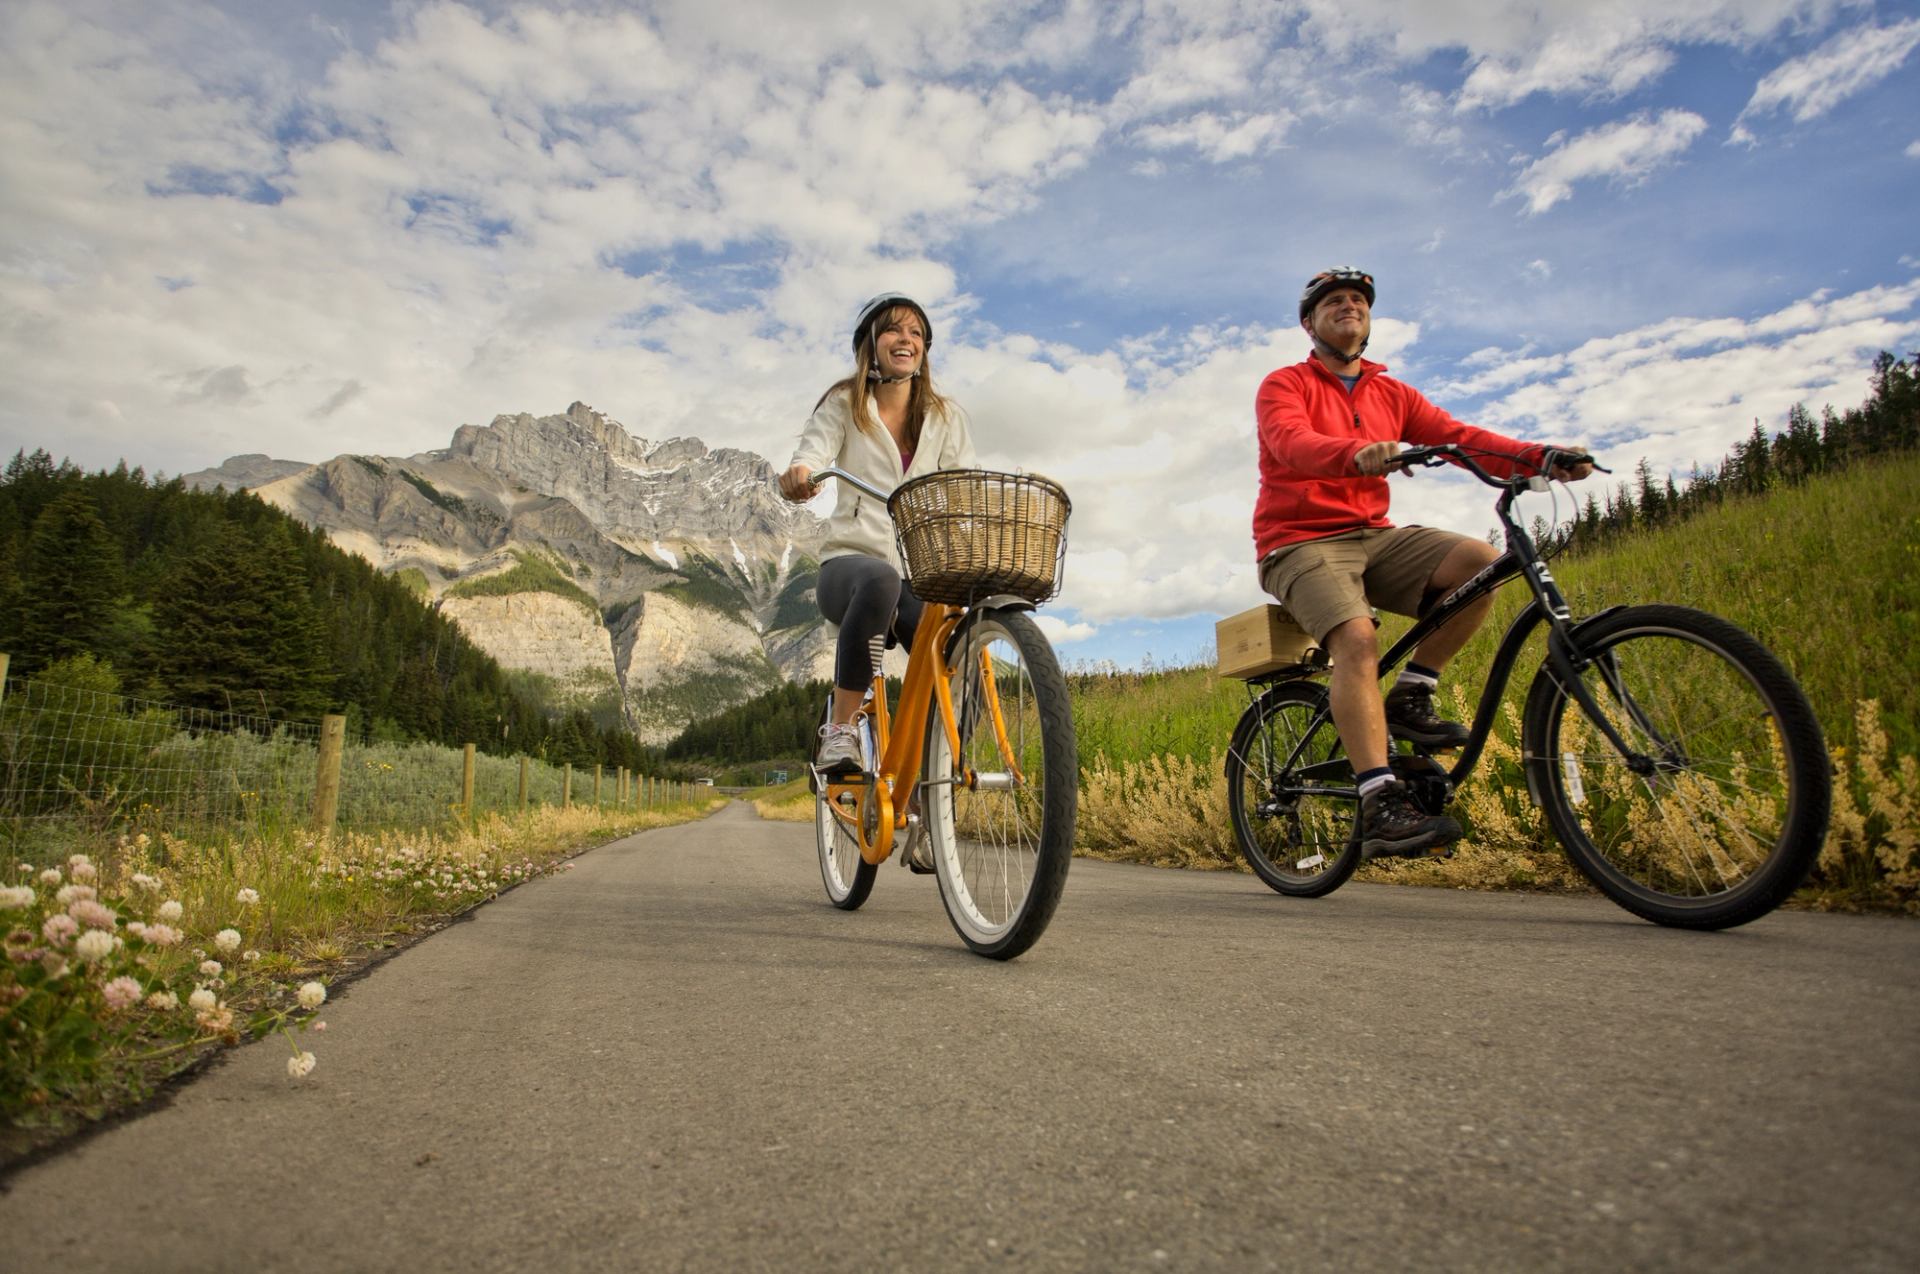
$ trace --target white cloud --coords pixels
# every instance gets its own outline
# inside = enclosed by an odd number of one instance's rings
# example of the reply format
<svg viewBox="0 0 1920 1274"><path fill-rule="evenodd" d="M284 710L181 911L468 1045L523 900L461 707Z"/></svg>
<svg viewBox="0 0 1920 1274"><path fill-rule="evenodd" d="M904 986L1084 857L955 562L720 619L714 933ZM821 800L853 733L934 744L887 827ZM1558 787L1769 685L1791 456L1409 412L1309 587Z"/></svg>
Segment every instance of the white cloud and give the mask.
<svg viewBox="0 0 1920 1274"><path fill-rule="evenodd" d="M1753 134L1742 126L1747 119L1786 108L1795 122L1806 122L1829 112L1839 103L1893 74L1920 42L1920 19L1909 19L1886 27L1868 26L1840 33L1807 55L1786 62L1762 78L1734 127L1733 140L1748 141Z"/></svg>
<svg viewBox="0 0 1920 1274"><path fill-rule="evenodd" d="M1070 622L1053 615L1036 613L1033 617L1036 624L1055 647L1088 640L1100 632L1097 626L1082 622Z"/></svg>
<svg viewBox="0 0 1920 1274"><path fill-rule="evenodd" d="M1907 158L1920 158L1920 139L1908 144L1903 153Z"/></svg>
<svg viewBox="0 0 1920 1274"><path fill-rule="evenodd" d="M1707 126L1704 118L1686 110L1668 110L1656 117L1646 113L1600 127L1558 143L1547 154L1529 164L1502 197L1525 197L1528 215L1537 215L1572 196L1574 183L1597 179L1629 184L1642 182L1654 171L1676 160Z"/></svg>
<svg viewBox="0 0 1920 1274"><path fill-rule="evenodd" d="M1149 149L1162 150L1191 147L1216 164L1250 158L1280 146L1294 117L1285 113L1224 117L1209 113L1201 113L1173 123L1142 126L1134 132L1134 138Z"/></svg>

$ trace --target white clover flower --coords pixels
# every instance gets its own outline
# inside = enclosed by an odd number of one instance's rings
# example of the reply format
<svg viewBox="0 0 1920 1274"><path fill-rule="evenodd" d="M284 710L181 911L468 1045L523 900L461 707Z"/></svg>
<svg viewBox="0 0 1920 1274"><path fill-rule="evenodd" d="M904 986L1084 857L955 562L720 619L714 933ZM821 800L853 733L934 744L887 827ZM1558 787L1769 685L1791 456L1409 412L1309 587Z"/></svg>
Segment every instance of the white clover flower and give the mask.
<svg viewBox="0 0 1920 1274"><path fill-rule="evenodd" d="M12 910L23 909L32 905L36 897L36 891L31 886L18 886L16 887L0 887L0 910Z"/></svg>
<svg viewBox="0 0 1920 1274"><path fill-rule="evenodd" d="M63 907L77 900L96 900L98 896L97 890L92 886L81 884L68 884L59 889L55 896L57 904Z"/></svg>
<svg viewBox="0 0 1920 1274"><path fill-rule="evenodd" d="M180 930L165 924L152 924L146 926L141 936L152 946L172 946L180 943L184 936Z"/></svg>
<svg viewBox="0 0 1920 1274"><path fill-rule="evenodd" d="M288 1059L287 1067L290 1077L297 1079L303 1078L313 1070L317 1060L312 1052L302 1052L297 1055Z"/></svg>
<svg viewBox="0 0 1920 1274"><path fill-rule="evenodd" d="M160 886L160 880L146 873L136 873L130 878L134 886L146 890L157 890Z"/></svg>
<svg viewBox="0 0 1920 1274"><path fill-rule="evenodd" d="M59 868L47 868L39 873L39 880L41 884L49 886L59 886L62 882L63 876Z"/></svg>
<svg viewBox="0 0 1920 1274"><path fill-rule="evenodd" d="M70 875L76 880L91 880L97 878L97 871L91 862L82 861L71 864Z"/></svg>
<svg viewBox="0 0 1920 1274"><path fill-rule="evenodd" d="M183 905L176 900L167 900L157 909L156 914L160 920L169 923L176 922L182 918L184 911Z"/></svg>
<svg viewBox="0 0 1920 1274"><path fill-rule="evenodd" d="M257 961L260 957L261 953L256 949L248 949L242 954L242 959L248 962Z"/></svg>
<svg viewBox="0 0 1920 1274"><path fill-rule="evenodd" d="M108 1008L114 1011L124 1010L139 1002L142 995L142 988L134 978L122 975L107 982L102 988L102 995Z"/></svg>
<svg viewBox="0 0 1920 1274"><path fill-rule="evenodd" d="M309 981L299 988L297 994L298 1001L302 1008L309 1010L318 1009L327 999L327 988L320 981Z"/></svg>
<svg viewBox="0 0 1920 1274"><path fill-rule="evenodd" d="M223 970L222 964L218 961L209 959L201 963L198 967L198 972L202 975L210 978L219 976Z"/></svg>
<svg viewBox="0 0 1920 1274"><path fill-rule="evenodd" d="M138 920L132 920L127 923L126 928L128 932L138 937L145 938L147 931L147 924Z"/></svg>
<svg viewBox="0 0 1920 1274"><path fill-rule="evenodd" d="M91 860L89 856L83 853L76 853L69 856L68 863L70 867L77 868L83 866L91 866Z"/></svg>
<svg viewBox="0 0 1920 1274"><path fill-rule="evenodd" d="M101 960L110 955L115 949L115 936L103 929L89 929L78 937L74 946L75 953L80 959L90 962Z"/></svg>
<svg viewBox="0 0 1920 1274"><path fill-rule="evenodd" d="M236 893L236 901L243 905L250 906L259 903L259 895L256 890L249 887L243 887Z"/></svg>
<svg viewBox="0 0 1920 1274"><path fill-rule="evenodd" d="M188 1006L197 1012L207 1012L213 1010L217 1004L217 997L213 991L201 985L190 994L188 1001Z"/></svg>
<svg viewBox="0 0 1920 1274"><path fill-rule="evenodd" d="M231 952L239 948L242 940L239 931L228 928L218 932L214 937L215 946L224 952Z"/></svg>
<svg viewBox="0 0 1920 1274"><path fill-rule="evenodd" d="M159 1011L172 1011L179 1007L178 995L170 991L159 991L149 995L146 1002L149 1008Z"/></svg>

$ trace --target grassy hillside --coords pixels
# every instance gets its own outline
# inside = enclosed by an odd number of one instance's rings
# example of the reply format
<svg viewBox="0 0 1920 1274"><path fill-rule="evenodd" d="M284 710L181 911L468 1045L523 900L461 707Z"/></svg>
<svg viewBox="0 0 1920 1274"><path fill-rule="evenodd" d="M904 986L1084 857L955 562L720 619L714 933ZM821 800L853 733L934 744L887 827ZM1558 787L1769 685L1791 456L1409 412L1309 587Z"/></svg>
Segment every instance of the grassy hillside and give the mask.
<svg viewBox="0 0 1920 1274"><path fill-rule="evenodd" d="M1675 527L1635 534L1592 554L1559 558L1554 571L1577 615L1617 604L1662 601L1689 605L1730 618L1758 636L1794 670L1816 708L1838 767L1837 834L1821 867L1830 894L1909 901L1920 895L1920 858L1912 839L1920 823L1920 779L1913 758L1920 749L1920 527L1911 492L1920 477L1920 459L1910 456L1866 465L1757 498L1735 500ZM1245 687L1202 668L1072 678L1084 779L1082 844L1104 855L1200 865L1231 865L1237 857L1226 823L1220 761L1232 723L1246 704ZM1465 852L1448 868L1416 864L1368 869L1383 876L1438 880L1448 873L1479 883L1554 884L1571 881L1550 838L1538 838L1518 764L1514 723L1544 640L1537 635L1507 690L1513 712L1460 801L1470 840L1508 840L1478 862ZM1441 693L1475 699L1502 630L1528 598L1522 588L1506 588L1486 629L1451 667ZM1407 620L1383 615L1383 646L1406 630ZM1464 720L1472 710L1461 701L1453 711Z"/></svg>

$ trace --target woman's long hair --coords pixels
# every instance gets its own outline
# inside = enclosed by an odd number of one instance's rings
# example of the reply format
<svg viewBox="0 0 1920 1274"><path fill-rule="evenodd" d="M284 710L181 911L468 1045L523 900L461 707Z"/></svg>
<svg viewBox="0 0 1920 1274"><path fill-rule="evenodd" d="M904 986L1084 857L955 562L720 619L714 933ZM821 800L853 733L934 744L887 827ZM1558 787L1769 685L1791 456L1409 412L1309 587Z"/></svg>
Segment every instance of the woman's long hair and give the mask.
<svg viewBox="0 0 1920 1274"><path fill-rule="evenodd" d="M885 430L872 411L874 381L870 377L874 356L873 331L892 321L896 312L902 309L914 314L913 307L902 305L890 310L885 317L870 324L857 345L853 374L831 385L816 403L815 410L836 393L845 390L849 397L851 418L858 429L870 435ZM924 423L930 413L936 413L943 419L952 418L953 406L933 385L930 364L930 348L923 349L920 373L912 380L906 415L906 445L908 450L917 452Z"/></svg>

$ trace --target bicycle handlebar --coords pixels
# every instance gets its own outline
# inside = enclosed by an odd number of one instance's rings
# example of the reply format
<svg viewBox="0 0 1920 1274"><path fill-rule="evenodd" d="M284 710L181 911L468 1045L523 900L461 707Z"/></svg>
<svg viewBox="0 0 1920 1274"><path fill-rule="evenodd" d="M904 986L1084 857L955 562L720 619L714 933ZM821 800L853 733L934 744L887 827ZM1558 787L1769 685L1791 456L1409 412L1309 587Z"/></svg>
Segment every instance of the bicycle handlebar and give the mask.
<svg viewBox="0 0 1920 1274"><path fill-rule="evenodd" d="M1456 443L1407 447L1387 462L1389 467L1410 471L1414 467L1434 467L1450 461L1456 462L1487 485L1511 489L1526 487L1545 480L1556 466L1588 463L1598 473L1612 473L1610 469L1600 466L1592 455L1578 450L1548 447L1543 448L1544 454L1539 466L1509 455L1500 458L1533 470L1531 474L1507 478L1495 477L1476 461L1476 455L1489 455L1494 453L1471 453Z"/></svg>
<svg viewBox="0 0 1920 1274"><path fill-rule="evenodd" d="M809 474L809 482L812 487L819 487L827 478L837 478L852 485L857 489L882 501L889 501L891 493L882 491L858 477L836 466L829 466Z"/></svg>

